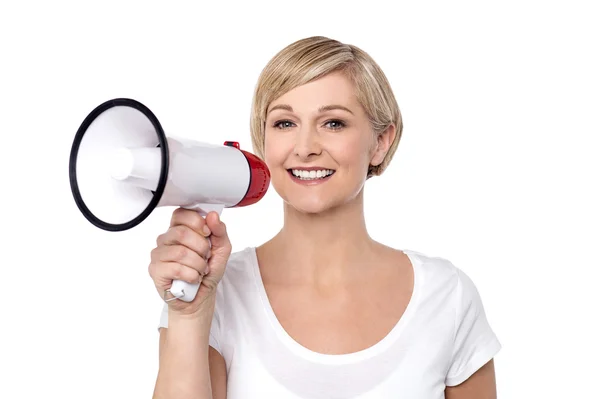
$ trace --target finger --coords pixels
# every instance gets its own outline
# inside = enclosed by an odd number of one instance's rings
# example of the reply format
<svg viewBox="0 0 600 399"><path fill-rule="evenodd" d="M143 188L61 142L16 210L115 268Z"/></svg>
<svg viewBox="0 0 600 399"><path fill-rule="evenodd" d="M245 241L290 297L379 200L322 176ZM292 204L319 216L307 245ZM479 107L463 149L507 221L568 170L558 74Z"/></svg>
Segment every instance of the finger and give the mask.
<svg viewBox="0 0 600 399"><path fill-rule="evenodd" d="M176 262L161 262L159 263L151 263L150 268L150 274L155 281L156 285L165 288L175 280L181 280L192 284L199 283L202 279L203 276L194 269Z"/></svg>
<svg viewBox="0 0 600 399"><path fill-rule="evenodd" d="M205 219L201 216L199 212L192 210L182 208L178 208L173 212L170 224L171 227L182 225L186 226L205 237L207 237L211 232L206 225Z"/></svg>
<svg viewBox="0 0 600 399"><path fill-rule="evenodd" d="M167 246L162 246L155 248L152 252L152 261L156 263L161 262L175 262L194 269L201 274L205 274L207 271L207 261L194 251L182 245L169 245Z"/></svg>
<svg viewBox="0 0 600 399"><path fill-rule="evenodd" d="M203 258L208 259L210 252L210 245L209 240L187 226L183 225L177 225L172 227L165 233L160 235L157 239L157 246L182 245L190 249L198 254Z"/></svg>

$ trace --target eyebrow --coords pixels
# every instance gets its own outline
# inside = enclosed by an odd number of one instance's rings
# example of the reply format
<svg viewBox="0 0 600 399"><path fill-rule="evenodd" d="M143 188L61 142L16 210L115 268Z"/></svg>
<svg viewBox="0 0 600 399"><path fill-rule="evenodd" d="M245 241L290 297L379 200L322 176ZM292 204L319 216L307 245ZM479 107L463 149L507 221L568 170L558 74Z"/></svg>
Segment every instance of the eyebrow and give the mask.
<svg viewBox="0 0 600 399"><path fill-rule="evenodd" d="M343 110L350 113L350 114L354 114L351 110L346 107L339 105L334 104L332 105L321 106L318 110L319 113L321 113L332 110ZM274 106L269 110L267 114L275 110L279 109L284 110L290 112L294 112L292 107L290 105L286 104L279 104Z"/></svg>

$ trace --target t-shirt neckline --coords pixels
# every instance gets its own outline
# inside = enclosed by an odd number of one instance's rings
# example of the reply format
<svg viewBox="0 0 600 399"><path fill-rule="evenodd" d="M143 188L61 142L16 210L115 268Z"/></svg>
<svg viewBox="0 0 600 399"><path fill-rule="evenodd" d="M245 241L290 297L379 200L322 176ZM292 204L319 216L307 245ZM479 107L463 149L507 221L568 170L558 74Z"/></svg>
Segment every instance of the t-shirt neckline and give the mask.
<svg viewBox="0 0 600 399"><path fill-rule="evenodd" d="M261 275L255 247L250 247L253 278L262 304L264 312L273 330L282 343L291 351L297 355L313 362L324 364L346 364L359 362L375 356L385 351L398 340L405 327L413 317L418 303L421 290L421 279L420 260L411 250L401 250L408 258L413 270L413 289L411 297L403 314L399 320L389 332L380 341L369 347L356 352L344 354L325 354L313 351L305 347L292 338L282 326L276 316L268 298L264 284Z"/></svg>

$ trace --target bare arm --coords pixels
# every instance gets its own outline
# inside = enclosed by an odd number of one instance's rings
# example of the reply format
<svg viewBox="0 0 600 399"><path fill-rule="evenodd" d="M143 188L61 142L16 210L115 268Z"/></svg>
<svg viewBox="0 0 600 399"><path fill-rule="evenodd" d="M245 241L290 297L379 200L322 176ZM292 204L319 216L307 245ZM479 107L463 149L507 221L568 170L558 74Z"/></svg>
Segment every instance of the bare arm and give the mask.
<svg viewBox="0 0 600 399"><path fill-rule="evenodd" d="M173 213L169 229L157 237L157 247L152 250L149 271L158 293L161 297L176 279L192 283L199 283L198 290L194 299L190 302L179 300L169 301L168 314L168 328L161 328L159 347L159 368L153 395L153 399L222 399L226 397L225 391L226 371L224 359L213 349L209 348L211 327L215 312L217 287L224 273L232 248L227 233L225 224L221 222L218 213L212 211L204 218L196 211L178 208Z"/></svg>
<svg viewBox="0 0 600 399"><path fill-rule="evenodd" d="M497 399L496 383L495 376L495 369L493 359L492 359L471 376L469 379L459 385L452 387L447 387L445 391L445 399Z"/></svg>
<svg viewBox="0 0 600 399"><path fill-rule="evenodd" d="M169 313L169 328L161 328L160 332L159 355L159 369L153 399L226 399L226 372L224 359L217 351L209 347L209 336L211 323L214 310L215 298L211 294L202 305L200 316L189 317Z"/></svg>
<svg viewBox="0 0 600 399"><path fill-rule="evenodd" d="M213 348L209 346L209 364L213 399L226 399L227 395L227 374L225 361L221 354Z"/></svg>

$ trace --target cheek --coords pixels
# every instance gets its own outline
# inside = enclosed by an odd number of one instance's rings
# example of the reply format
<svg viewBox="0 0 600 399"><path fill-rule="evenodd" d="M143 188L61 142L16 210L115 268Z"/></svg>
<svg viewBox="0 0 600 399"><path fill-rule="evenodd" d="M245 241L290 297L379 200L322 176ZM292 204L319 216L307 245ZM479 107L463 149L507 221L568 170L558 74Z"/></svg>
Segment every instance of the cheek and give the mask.
<svg viewBox="0 0 600 399"><path fill-rule="evenodd" d="M358 135L348 139L336 146L335 153L335 157L339 164L348 166L353 169L358 168L363 168L365 164L369 162L370 158L369 156L370 144L364 137Z"/></svg>
<svg viewBox="0 0 600 399"><path fill-rule="evenodd" d="M265 135L264 154L265 162L270 169L281 167L287 158L288 152L287 145L283 137L279 137L272 135L267 132Z"/></svg>

